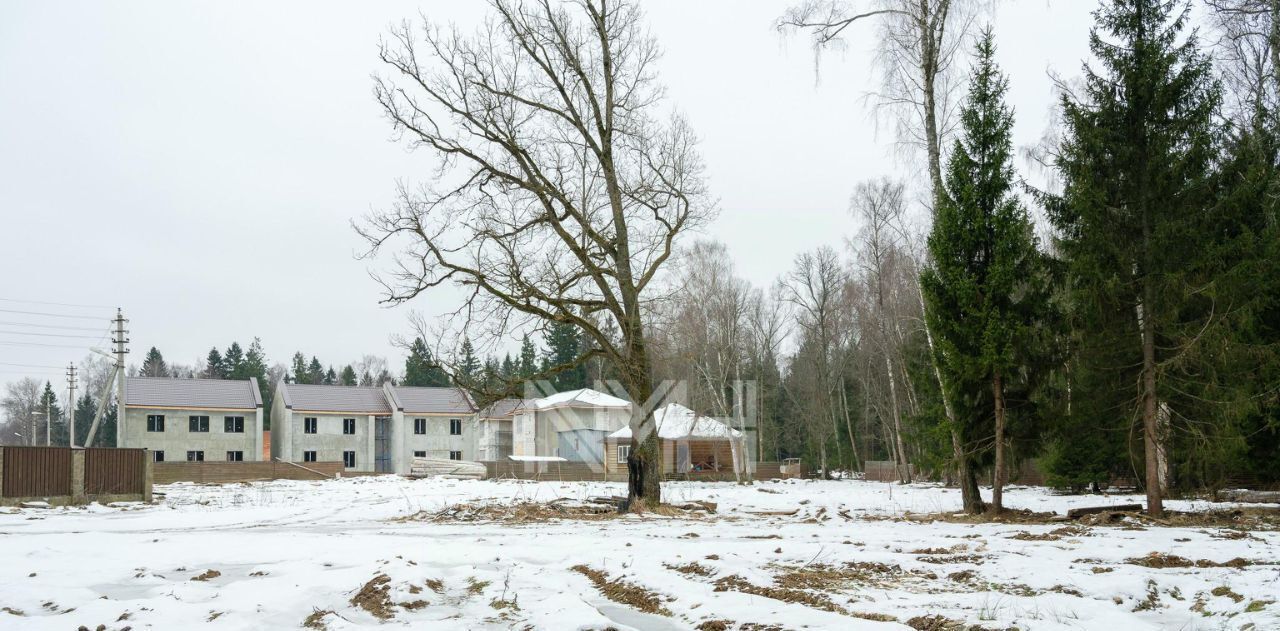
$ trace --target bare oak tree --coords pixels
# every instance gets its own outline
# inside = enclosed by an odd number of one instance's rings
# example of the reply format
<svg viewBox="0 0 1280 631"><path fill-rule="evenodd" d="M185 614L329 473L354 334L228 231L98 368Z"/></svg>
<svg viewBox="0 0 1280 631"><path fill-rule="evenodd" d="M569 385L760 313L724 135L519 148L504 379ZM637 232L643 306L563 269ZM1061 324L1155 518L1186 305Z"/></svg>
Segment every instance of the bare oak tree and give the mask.
<svg viewBox="0 0 1280 631"><path fill-rule="evenodd" d="M491 0L491 16L474 35L426 24L419 30L406 23L393 31L380 53L391 74L376 79L375 95L395 129L412 148L426 150L439 159L433 182L414 191L404 187L393 209L373 214L357 228L371 245L370 256L393 247L393 260L381 277L390 303L405 302L439 286L454 285L467 291L465 303L451 321L473 340L509 339L515 331L552 321L575 324L592 342L575 363L601 356L609 361L634 404L631 428L638 440L629 460L629 504L634 511L660 502L661 459L649 404L656 389L645 331L646 303L681 233L701 225L713 214L693 133L680 117L662 115L663 90L657 81L658 44L643 28L641 11L632 3L601 0L563 2Z"/></svg>

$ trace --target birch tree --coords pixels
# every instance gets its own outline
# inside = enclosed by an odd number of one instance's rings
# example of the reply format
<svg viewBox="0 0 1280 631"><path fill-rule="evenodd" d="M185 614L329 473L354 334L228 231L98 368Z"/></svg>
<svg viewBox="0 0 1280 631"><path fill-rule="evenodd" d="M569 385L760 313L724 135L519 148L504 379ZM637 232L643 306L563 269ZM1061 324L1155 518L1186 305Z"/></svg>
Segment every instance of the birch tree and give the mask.
<svg viewBox="0 0 1280 631"><path fill-rule="evenodd" d="M626 1L582 0L571 2L492 0L490 17L474 35L426 24L418 29L407 23L394 30L379 52L389 74L376 79L375 95L395 130L411 148L426 151L438 160L431 182L417 189L403 187L394 208L369 216L358 228L371 244L370 257L388 249L395 252L381 275L388 303L402 303L447 284L466 292L465 304L449 319L478 342L510 339L519 331L550 322L575 324L591 342L572 365L600 356L608 361L634 404L630 426L638 441L629 458L628 504L634 511L660 503L661 458L650 411L656 386L645 327L647 303L681 234L702 224L713 215L693 132L681 118L663 112L663 91L657 76L658 44L644 29L640 8Z"/></svg>

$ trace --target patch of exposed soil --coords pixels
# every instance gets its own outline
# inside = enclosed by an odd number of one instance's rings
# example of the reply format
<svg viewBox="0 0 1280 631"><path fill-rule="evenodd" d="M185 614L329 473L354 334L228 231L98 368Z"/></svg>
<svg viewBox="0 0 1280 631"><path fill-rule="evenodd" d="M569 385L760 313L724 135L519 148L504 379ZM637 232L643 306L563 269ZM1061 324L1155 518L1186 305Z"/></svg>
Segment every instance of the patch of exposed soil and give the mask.
<svg viewBox="0 0 1280 631"><path fill-rule="evenodd" d="M664 564L664 567L688 575L695 575L705 577L710 577L717 572L713 569L695 562L683 564L684 565Z"/></svg>
<svg viewBox="0 0 1280 631"><path fill-rule="evenodd" d="M571 567L570 569L586 576L606 598L612 601L628 605L642 612L667 616L672 616L671 612L662 605L662 599L654 592L642 586L619 579L610 580L606 572L588 567L582 564Z"/></svg>
<svg viewBox="0 0 1280 631"><path fill-rule="evenodd" d="M780 601L805 605L820 610L858 618L881 621L897 621L896 617L883 614L851 611L836 603L824 594L816 594L802 589L783 587L775 587L755 585L739 575L729 575L714 582L716 592L733 591L769 598Z"/></svg>
<svg viewBox="0 0 1280 631"><path fill-rule="evenodd" d="M964 622L950 619L940 615L917 616L906 621L907 626L918 631L987 631L987 629L979 625L966 625Z"/></svg>
<svg viewBox="0 0 1280 631"><path fill-rule="evenodd" d="M394 520L401 522L423 521L439 523L473 522L490 523L537 523L558 520L572 520L593 521L614 519L627 515L620 512L616 503L603 501L581 501L568 498L560 498L547 502L522 501L513 503L493 502L460 503L435 511L422 511ZM711 503L692 503L680 505L664 504L643 513L671 517L698 518L715 511Z"/></svg>

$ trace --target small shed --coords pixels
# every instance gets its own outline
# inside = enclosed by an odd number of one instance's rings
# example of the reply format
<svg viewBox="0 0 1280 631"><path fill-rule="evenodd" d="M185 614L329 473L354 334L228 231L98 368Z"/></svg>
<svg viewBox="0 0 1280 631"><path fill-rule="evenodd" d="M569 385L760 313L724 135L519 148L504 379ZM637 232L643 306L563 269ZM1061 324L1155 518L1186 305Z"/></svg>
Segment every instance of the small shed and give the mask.
<svg viewBox="0 0 1280 631"><path fill-rule="evenodd" d="M664 474L684 474L692 472L733 472L742 470L743 462L741 445L742 434L720 419L702 415L680 404L672 403L655 411L654 416L661 447ZM612 473L626 472L627 461L633 441L630 427L623 427L606 437L605 471Z"/></svg>

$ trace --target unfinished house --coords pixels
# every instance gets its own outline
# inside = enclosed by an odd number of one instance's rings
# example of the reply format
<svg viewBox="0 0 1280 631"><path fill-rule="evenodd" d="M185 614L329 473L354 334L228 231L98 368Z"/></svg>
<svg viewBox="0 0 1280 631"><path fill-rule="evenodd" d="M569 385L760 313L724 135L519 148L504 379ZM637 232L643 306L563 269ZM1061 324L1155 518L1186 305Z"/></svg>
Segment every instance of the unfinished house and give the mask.
<svg viewBox="0 0 1280 631"><path fill-rule="evenodd" d="M590 389L582 389L554 394L548 397L534 400L513 414L513 456L555 456L564 458L568 461L601 464L605 461L605 436L629 424L630 402Z"/></svg>
<svg viewBox="0 0 1280 631"><path fill-rule="evenodd" d="M126 377L125 394L117 436L117 447L149 449L153 461L261 461L263 452L263 403L256 379L241 380L189 379Z"/></svg>
<svg viewBox="0 0 1280 631"><path fill-rule="evenodd" d="M723 473L732 474L747 465L742 455L742 434L721 420L701 415L682 405L672 403L655 411L654 418L660 442L664 474L679 475L694 473ZM630 427L624 427L608 435L606 442L605 468L607 473L625 473L633 441Z"/></svg>
<svg viewBox="0 0 1280 631"><path fill-rule="evenodd" d="M481 426L476 419L475 407L466 392L457 387L416 387L392 386L388 384L384 388L394 410L395 418L391 447L394 473L408 474L413 457L459 460L481 459L479 453L487 438L482 436Z"/></svg>
<svg viewBox="0 0 1280 631"><path fill-rule="evenodd" d="M289 384L281 382L277 386L271 417L272 431L271 446L273 458L296 463L342 461L346 470L366 472L392 472L391 438L395 412L382 387Z"/></svg>
<svg viewBox="0 0 1280 631"><path fill-rule="evenodd" d="M458 388L401 387L388 384L381 387L287 384L277 384L277 395L272 412L272 457L285 461L300 463L323 461L341 461L349 471L408 474L414 456L458 460L474 460L480 443L474 406L466 393Z"/></svg>
<svg viewBox="0 0 1280 631"><path fill-rule="evenodd" d="M486 461L503 461L513 454L512 426L515 415L530 406L533 400L510 398L497 401L479 411L477 415L477 428L479 439L477 454L477 460Z"/></svg>

